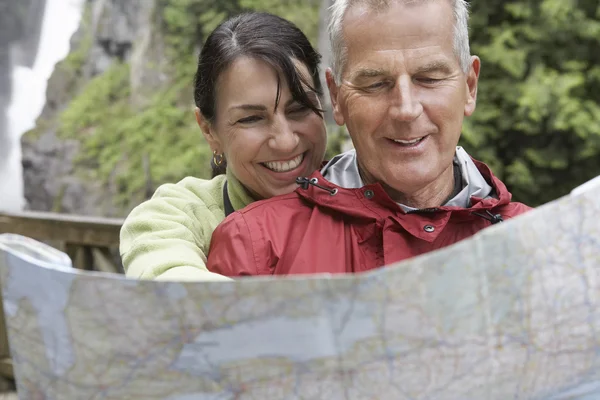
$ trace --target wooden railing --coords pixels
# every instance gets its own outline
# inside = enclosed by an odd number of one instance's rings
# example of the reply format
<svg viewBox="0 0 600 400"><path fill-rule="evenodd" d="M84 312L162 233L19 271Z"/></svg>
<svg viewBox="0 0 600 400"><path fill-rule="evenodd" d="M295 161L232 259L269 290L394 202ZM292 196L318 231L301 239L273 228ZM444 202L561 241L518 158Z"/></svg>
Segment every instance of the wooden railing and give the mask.
<svg viewBox="0 0 600 400"><path fill-rule="evenodd" d="M35 239L48 244L68 254L73 262L74 268L119 273L123 271L118 254L119 232L123 221L119 219L79 216L74 215L27 211L19 213L0 213L0 233L15 233Z"/></svg>
<svg viewBox="0 0 600 400"><path fill-rule="evenodd" d="M123 269L118 253L119 233L123 221L119 219L100 218L41 212L32 212L28 211L17 213L0 213L0 233L13 233L29 237L48 244L68 254L72 261L75 268L107 272L122 273ZM0 306L0 380L13 380L14 376L4 321L4 309ZM4 383L0 382L0 387Z"/></svg>

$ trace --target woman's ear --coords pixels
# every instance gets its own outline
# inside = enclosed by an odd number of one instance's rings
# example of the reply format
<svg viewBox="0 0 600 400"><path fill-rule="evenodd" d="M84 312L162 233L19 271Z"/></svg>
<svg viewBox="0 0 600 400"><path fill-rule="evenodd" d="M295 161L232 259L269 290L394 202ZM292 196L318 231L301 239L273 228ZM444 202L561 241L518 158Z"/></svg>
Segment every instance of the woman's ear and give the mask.
<svg viewBox="0 0 600 400"><path fill-rule="evenodd" d="M217 137L214 133L211 124L203 115L197 106L195 109L195 114L197 122L202 132L212 151L216 151L217 155L222 153L221 145Z"/></svg>

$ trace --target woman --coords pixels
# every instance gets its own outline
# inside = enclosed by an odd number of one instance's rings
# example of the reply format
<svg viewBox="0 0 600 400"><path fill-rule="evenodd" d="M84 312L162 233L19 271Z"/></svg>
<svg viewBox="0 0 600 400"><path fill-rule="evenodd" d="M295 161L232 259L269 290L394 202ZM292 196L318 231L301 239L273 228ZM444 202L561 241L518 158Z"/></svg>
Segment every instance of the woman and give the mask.
<svg viewBox="0 0 600 400"><path fill-rule="evenodd" d="M168 280L211 280L228 278L209 272L205 266L212 233L226 215L255 201L291 192L297 188L295 178L309 174L320 166L326 149L326 131L319 100L322 90L319 78L320 57L303 33L290 22L268 13L248 13L233 18L219 25L207 39L200 54L195 82L196 119L213 153L214 176L211 181L188 177L176 184L166 184L160 187L151 199L135 208L127 218L121 230L120 250L127 277Z"/></svg>

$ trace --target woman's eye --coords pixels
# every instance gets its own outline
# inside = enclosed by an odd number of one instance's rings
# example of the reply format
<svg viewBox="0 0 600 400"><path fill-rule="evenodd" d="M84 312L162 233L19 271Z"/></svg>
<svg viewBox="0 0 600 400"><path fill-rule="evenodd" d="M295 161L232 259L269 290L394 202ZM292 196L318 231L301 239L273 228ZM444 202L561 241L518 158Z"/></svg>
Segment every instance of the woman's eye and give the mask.
<svg viewBox="0 0 600 400"><path fill-rule="evenodd" d="M245 117L238 120L238 123L242 123L243 124L257 122L261 120L262 118L259 116L247 116L249 117Z"/></svg>
<svg viewBox="0 0 600 400"><path fill-rule="evenodd" d="M297 115L299 114L303 114L307 113L310 109L307 107L303 105L298 105L289 109L288 113L291 114Z"/></svg>

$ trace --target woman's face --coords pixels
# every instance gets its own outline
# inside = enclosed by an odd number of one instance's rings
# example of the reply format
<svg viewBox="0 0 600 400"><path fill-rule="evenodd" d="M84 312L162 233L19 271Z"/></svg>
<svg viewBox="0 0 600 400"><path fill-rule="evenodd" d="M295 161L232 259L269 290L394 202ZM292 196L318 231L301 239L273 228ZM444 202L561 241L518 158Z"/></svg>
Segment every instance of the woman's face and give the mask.
<svg viewBox="0 0 600 400"><path fill-rule="evenodd" d="M324 120L312 111L293 100L289 89L281 76L280 98L276 109L276 99L278 84L278 73L273 67L262 61L246 57L236 59L218 78L216 92L216 115L212 124L205 123L197 111L199 122L212 149L224 154L228 168L247 189L256 200L289 193L298 188L295 179L300 176L306 176L318 169L323 159L326 147L326 131ZM296 63L298 70L310 81L310 75L307 68L301 63ZM317 94L307 90L308 97L314 99L314 103L320 106Z"/></svg>

